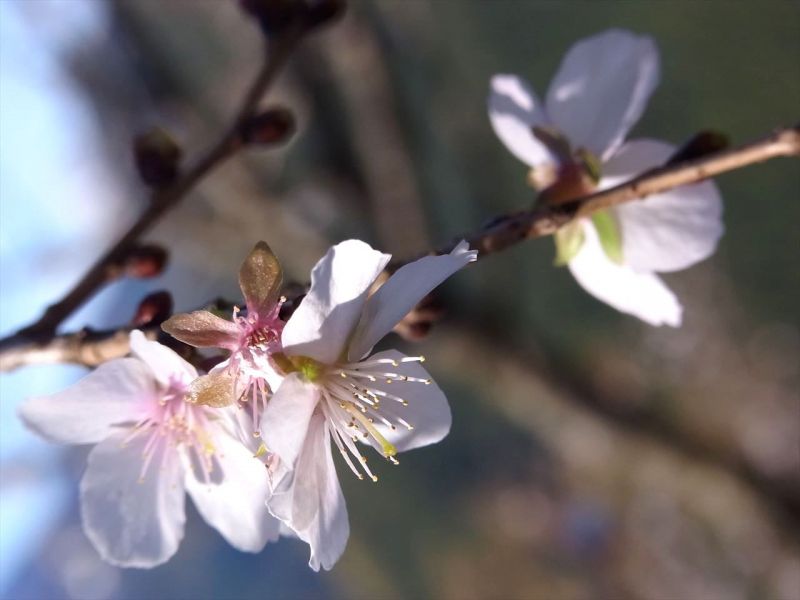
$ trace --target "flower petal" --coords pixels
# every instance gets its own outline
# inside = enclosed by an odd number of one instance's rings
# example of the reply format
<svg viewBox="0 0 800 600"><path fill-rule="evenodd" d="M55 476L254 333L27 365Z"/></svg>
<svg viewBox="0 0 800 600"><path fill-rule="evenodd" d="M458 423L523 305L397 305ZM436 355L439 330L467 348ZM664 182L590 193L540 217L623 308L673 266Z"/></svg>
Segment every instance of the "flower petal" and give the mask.
<svg viewBox="0 0 800 600"><path fill-rule="evenodd" d="M425 369L417 361L402 362L406 356L394 350L377 353L370 357L367 362L383 359L395 360L399 366L383 365L386 370L415 379L431 381L427 384L417 381L394 381L390 384L385 383L385 378L376 377L377 381L368 383L370 388L381 390L406 401L408 405L404 406L398 401L388 398L381 399L379 414L383 414L397 426L394 430L375 419L374 425L395 448L400 452L432 444L441 441L450 431L452 420L451 410L444 394ZM412 431L390 416L397 415L413 427ZM370 438L379 453L382 448Z"/></svg>
<svg viewBox="0 0 800 600"><path fill-rule="evenodd" d="M156 379L161 385L166 387L176 380L188 384L198 376L196 369L171 349L157 342L148 340L140 330L133 330L130 335L130 342L131 354L145 363L151 370Z"/></svg>
<svg viewBox="0 0 800 600"><path fill-rule="evenodd" d="M144 417L149 407L157 402L156 382L151 371L145 363L135 358L122 358L106 362L67 389L52 395L27 399L19 406L19 415L27 426L47 439L60 443L81 444L97 443L112 433L114 426L138 421Z"/></svg>
<svg viewBox="0 0 800 600"><path fill-rule="evenodd" d="M114 434L96 446L89 454L87 468L80 485L82 518L84 531L103 559L117 566L148 568L164 563L176 552L182 538L185 524L183 470L174 448L165 443L158 444L144 478L140 480L144 448L149 436L141 434L126 445L124 441L129 431Z"/></svg>
<svg viewBox="0 0 800 600"><path fill-rule="evenodd" d="M593 296L622 312L631 314L654 326L666 324L675 327L681 324L682 308L676 297L655 274L644 272L638 272L626 265L618 265L611 261L601 247L597 233L591 223L587 221L583 223L585 240L579 253L569 264L570 270L580 285Z"/></svg>
<svg viewBox="0 0 800 600"><path fill-rule="evenodd" d="M570 48L549 88L546 101L546 110L556 127L569 138L574 148L584 147L602 159L608 158L622 142L629 131L642 115L651 94L659 80L659 59L657 47L651 37L637 35L625 30L611 29L578 42Z"/></svg>
<svg viewBox="0 0 800 600"><path fill-rule="evenodd" d="M477 259L477 251L470 251L467 243L463 240L449 254L438 256L426 256L402 267L366 301L360 320L350 343L348 355L349 360L358 360L371 351L372 347L382 338L429 293L451 275L469 263Z"/></svg>
<svg viewBox="0 0 800 600"><path fill-rule="evenodd" d="M206 483L197 479L193 471L187 469L186 488L203 519L213 527L236 549L247 552L260 552L267 542L276 540L279 536L279 522L269 514L266 505L269 489L268 474L263 464L242 444L222 430L213 439L217 459L222 471L222 481L217 485Z"/></svg>
<svg viewBox="0 0 800 600"><path fill-rule="evenodd" d="M488 102L488 110L491 124L496 134L511 153L523 162L533 167L556 162L548 148L533 136L532 126L547 126L549 121L542 104L532 89L521 79L515 75L499 74L492 77Z"/></svg>
<svg viewBox="0 0 800 600"><path fill-rule="evenodd" d="M390 255L380 253L365 243L357 240L349 240L332 247L312 270L310 290L284 328L282 338L283 348L287 354L308 356L325 364L332 364L341 354L356 325L369 289L390 259Z"/></svg>
<svg viewBox="0 0 800 600"><path fill-rule="evenodd" d="M245 259L242 264L239 271L239 283L246 302L248 315L258 315L262 317L271 312L280 298L283 281L282 267L266 242L260 241Z"/></svg>
<svg viewBox="0 0 800 600"><path fill-rule="evenodd" d="M277 455L287 470L292 470L302 449L311 417L319 401L319 392L317 386L304 380L299 373L292 373L286 377L268 402L261 421L262 436L268 451Z"/></svg>
<svg viewBox="0 0 800 600"><path fill-rule="evenodd" d="M708 257L713 253L724 230L722 219L722 200L715 184L709 181L683 186L634 202L623 204L614 209L622 232L623 256L626 264L639 271L677 271L688 267ZM674 146L660 141L645 139L626 142L607 164L600 188L612 187L647 170L664 164L675 151Z"/></svg>
<svg viewBox="0 0 800 600"><path fill-rule="evenodd" d="M162 329L173 337L189 345L200 348L223 348L234 351L238 346L240 331L239 326L235 323L222 318L206 310L202 310L172 316L161 325Z"/></svg>
<svg viewBox="0 0 800 600"><path fill-rule="evenodd" d="M328 426L322 414L316 413L309 422L307 438L297 464L291 487L286 492L273 495L268 502L269 511L311 547L309 566L317 572L321 568L330 570L344 551L349 535L349 524L346 506L332 458Z"/></svg>

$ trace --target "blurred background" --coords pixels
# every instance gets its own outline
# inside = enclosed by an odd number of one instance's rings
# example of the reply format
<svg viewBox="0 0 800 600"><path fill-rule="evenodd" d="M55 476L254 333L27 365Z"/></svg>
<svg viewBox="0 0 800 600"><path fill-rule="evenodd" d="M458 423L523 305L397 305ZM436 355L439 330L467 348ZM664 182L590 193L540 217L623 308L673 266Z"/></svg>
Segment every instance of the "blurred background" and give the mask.
<svg viewBox="0 0 800 600"><path fill-rule="evenodd" d="M575 598L800 599L800 277L797 270L800 178L797 161L779 159L721 177L727 232L714 258L666 279L686 307L682 329L655 329L613 311L581 291L566 270L554 268L552 240L529 241L458 274L440 290L448 314L427 339L414 345L451 401L455 425L444 443L403 456L400 467L379 466L380 484L358 481L338 464L353 530L346 553L331 573L314 574L307 568L307 546L285 539L256 556L236 553L189 508L187 533L175 559L153 571L121 570L102 563L80 530L76 493L87 450L52 447L22 429L14 409L25 396L56 391L85 372L76 366L28 368L0 377L0 597L9 599L314 598L571 599ZM145 293L170 289L178 310L192 309L219 295L238 300L236 268L256 240L267 239L293 280L307 281L309 269L330 243L356 236L400 257L411 256L534 200L522 167L495 138L484 110L489 77L496 72L519 73L543 94L565 51L578 39L613 26L653 35L662 51L662 82L633 135L681 143L702 129L719 129L740 144L797 121L800 104L800 4L774 1L522 2L355 0L344 20L308 39L293 57L266 103L288 105L297 115L300 131L284 149L246 152L218 169L146 238L170 249L170 266L160 278L111 285L66 323L65 330L126 324ZM261 34L233 0L1 0L0 5L0 334L13 332L62 294L141 212L147 197L131 161L130 140L154 124L168 129L192 158L222 131L260 62Z"/></svg>

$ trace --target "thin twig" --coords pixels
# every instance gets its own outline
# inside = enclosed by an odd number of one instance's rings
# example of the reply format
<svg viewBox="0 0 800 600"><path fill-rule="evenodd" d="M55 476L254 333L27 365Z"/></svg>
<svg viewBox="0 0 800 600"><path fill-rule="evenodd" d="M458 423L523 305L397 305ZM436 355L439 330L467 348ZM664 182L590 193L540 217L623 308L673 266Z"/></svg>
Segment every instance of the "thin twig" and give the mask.
<svg viewBox="0 0 800 600"><path fill-rule="evenodd" d="M107 361L125 356L129 353L129 334L132 328L125 327L116 330L98 331L85 330L67 334L53 336L45 343L20 339L15 345L4 348L0 354L0 371L10 371L20 367L50 364L75 364L87 367L96 367ZM160 331L160 326L141 328L149 339L156 339Z"/></svg>
<svg viewBox="0 0 800 600"><path fill-rule="evenodd" d="M620 185L592 194L554 205L546 205L496 218L478 232L459 237L449 244L437 250L437 254L447 254L461 238L468 241L472 249L477 249L481 258L527 239L550 235L573 219L624 203L634 201L684 185L696 183L723 173L778 157L800 156L800 126L781 129L763 139L743 146L712 154L693 160L654 169Z"/></svg>
<svg viewBox="0 0 800 600"><path fill-rule="evenodd" d="M106 283L109 266L121 261L134 243L182 200L198 181L236 152L242 145L240 133L242 124L255 115L259 102L276 77L301 35L299 31L289 32L272 41L267 42L264 62L246 94L231 124L214 145L204 154L170 186L153 191L148 207L123 236L95 263L78 283L61 300L47 308L39 320L21 330L13 336L33 340L52 335L60 324ZM0 340L0 348L5 348L7 340Z"/></svg>

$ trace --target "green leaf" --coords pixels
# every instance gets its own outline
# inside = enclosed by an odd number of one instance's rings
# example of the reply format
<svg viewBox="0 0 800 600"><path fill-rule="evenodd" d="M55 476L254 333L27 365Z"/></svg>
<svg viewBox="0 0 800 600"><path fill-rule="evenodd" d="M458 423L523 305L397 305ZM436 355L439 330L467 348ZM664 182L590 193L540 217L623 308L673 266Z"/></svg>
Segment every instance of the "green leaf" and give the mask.
<svg viewBox="0 0 800 600"><path fill-rule="evenodd" d="M619 264L623 263L622 239L620 229L616 219L610 211L600 211L592 214L591 218L599 237L600 243L607 257L613 262Z"/></svg>
<svg viewBox="0 0 800 600"><path fill-rule="evenodd" d="M578 254L584 242L584 235L582 225L578 222L573 222L557 230L554 236L556 247L556 257L554 262L556 266L564 266Z"/></svg>

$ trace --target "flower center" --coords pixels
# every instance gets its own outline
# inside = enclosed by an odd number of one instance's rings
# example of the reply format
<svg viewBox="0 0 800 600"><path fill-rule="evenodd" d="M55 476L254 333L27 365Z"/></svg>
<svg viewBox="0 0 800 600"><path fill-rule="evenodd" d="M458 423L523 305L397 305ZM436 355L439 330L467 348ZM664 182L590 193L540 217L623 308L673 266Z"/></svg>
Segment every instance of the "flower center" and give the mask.
<svg viewBox="0 0 800 600"><path fill-rule="evenodd" d="M323 412L331 424L331 435L341 454L351 470L360 480L364 478L350 457L354 459L374 482L378 479L367 466L366 459L357 448L356 442L369 442L380 451L385 458L394 464L399 464L395 456L398 451L396 446L386 437L400 425L411 431L415 427L402 417L402 409L408 406L409 402L400 396L388 392L382 387L394 383L412 383L431 384L430 380L399 374L391 367L399 367L401 363L425 361L423 356L415 357L405 357L399 360L386 358L369 360L363 362L340 364L328 369L319 383L324 400L321 404Z"/></svg>
<svg viewBox="0 0 800 600"><path fill-rule="evenodd" d="M163 392L152 412L134 426L122 445L126 445L142 434L148 437L143 450L143 462L139 476L139 483L143 482L155 457L159 456L162 465L168 454L179 447L185 447L192 463L206 480L210 479L214 466L215 448L212 439L208 434L208 421L204 409L193 405L186 401L186 386L175 383Z"/></svg>

